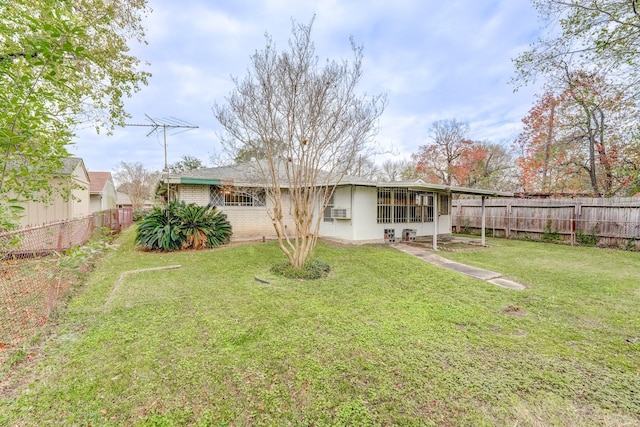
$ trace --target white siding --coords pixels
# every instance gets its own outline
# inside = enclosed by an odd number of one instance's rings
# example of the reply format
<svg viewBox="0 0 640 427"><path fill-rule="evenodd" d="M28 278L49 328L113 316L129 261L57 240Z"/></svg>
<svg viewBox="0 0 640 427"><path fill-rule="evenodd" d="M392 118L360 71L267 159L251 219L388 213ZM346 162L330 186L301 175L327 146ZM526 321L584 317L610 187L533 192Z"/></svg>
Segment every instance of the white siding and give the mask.
<svg viewBox="0 0 640 427"><path fill-rule="evenodd" d="M37 226L49 223L84 217L90 215L90 207L89 184L88 178L82 164L79 164L71 176L59 178L54 178L51 185L55 188L67 188L71 185L79 187L71 191L72 196L66 199L61 196L57 195L48 202L32 202L24 203L25 211L19 222L21 228L32 226Z"/></svg>
<svg viewBox="0 0 640 427"><path fill-rule="evenodd" d="M101 194L91 194L90 197L90 210L92 213L97 212L103 210L103 198Z"/></svg>
<svg viewBox="0 0 640 427"><path fill-rule="evenodd" d="M394 229L396 240L401 239L403 230L408 229L416 230L416 236L432 237L434 228L434 222L418 223L377 223L377 188L361 186L346 186L337 188L334 194L334 207L351 208L351 220L334 219L333 222L321 222L320 236L358 243L379 242L384 242L384 229ZM439 235L451 235L451 215L444 215L439 217Z"/></svg>
<svg viewBox="0 0 640 427"><path fill-rule="evenodd" d="M101 202L102 201L101 210L116 209L116 198L117 198L115 186L111 175L105 184L105 186L103 190Z"/></svg>

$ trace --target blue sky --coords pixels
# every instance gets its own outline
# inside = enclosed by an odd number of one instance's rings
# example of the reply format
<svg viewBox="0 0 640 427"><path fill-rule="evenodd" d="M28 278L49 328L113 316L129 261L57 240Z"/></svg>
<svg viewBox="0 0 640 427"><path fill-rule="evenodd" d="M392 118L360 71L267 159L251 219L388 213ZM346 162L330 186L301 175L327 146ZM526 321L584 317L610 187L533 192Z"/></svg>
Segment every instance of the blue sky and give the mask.
<svg viewBox="0 0 640 427"><path fill-rule="evenodd" d="M132 46L132 53L151 64L143 67L153 74L147 86L125 102L131 123L147 123L145 114L158 119L173 117L192 123L200 128L177 134L168 132L168 160L171 164L187 154L208 162L213 153L222 153L219 136L222 129L213 116L212 108L215 103L222 104L233 87L230 76L244 76L250 64L250 55L265 46L265 33L269 33L280 48L286 48L291 29L291 19L307 24L315 14L312 36L320 59L350 59L349 36L364 47L364 67L360 90L370 94L386 92L389 104L381 118L377 143L386 150L392 148L398 159L407 158L429 140L429 127L435 120L454 119L469 122L471 138L509 144L521 130L521 121L533 104L536 87L527 87L514 93L509 81L515 74L511 59L526 49L537 36L539 25L535 11L528 0L441 0L267 0L263 1L243 0L148 0L153 11L146 21L148 46ZM88 129L80 129L71 153L83 158L89 171L113 171L120 161L140 162L150 169L162 169L164 161L162 138L147 134L147 128L117 128L113 136L97 135ZM376 159L381 163L388 155Z"/></svg>

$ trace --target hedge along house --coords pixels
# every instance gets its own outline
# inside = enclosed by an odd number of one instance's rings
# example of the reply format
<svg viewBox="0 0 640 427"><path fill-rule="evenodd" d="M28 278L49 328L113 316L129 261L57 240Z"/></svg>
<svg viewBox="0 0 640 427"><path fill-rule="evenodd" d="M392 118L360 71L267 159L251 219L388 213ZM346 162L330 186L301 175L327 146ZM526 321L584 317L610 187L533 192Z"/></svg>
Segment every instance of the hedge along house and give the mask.
<svg viewBox="0 0 640 427"><path fill-rule="evenodd" d="M426 183L420 180L399 182L378 182L346 175L337 185L327 207L323 211L320 205L316 206L315 213L320 219L319 237L351 243L371 243L394 242L419 238L431 238L436 249L438 239L450 237L452 228L451 199L452 194L478 195L483 198L496 196L509 197L511 193L480 190ZM233 239L246 239L277 238L268 210L274 208L259 180L250 178L247 165L240 164L231 166L193 170L163 177L159 186L159 193L165 193L168 184L172 199L200 205L214 205L226 214L233 228ZM292 208L286 185L281 183L283 199L283 212L287 226L293 233L294 227Z"/></svg>

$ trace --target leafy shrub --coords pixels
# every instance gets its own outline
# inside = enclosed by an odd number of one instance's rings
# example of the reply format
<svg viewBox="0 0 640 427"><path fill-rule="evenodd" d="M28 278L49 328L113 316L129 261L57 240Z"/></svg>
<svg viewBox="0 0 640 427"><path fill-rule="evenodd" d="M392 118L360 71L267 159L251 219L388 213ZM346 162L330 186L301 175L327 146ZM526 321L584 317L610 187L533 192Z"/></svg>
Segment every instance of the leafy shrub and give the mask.
<svg viewBox="0 0 640 427"><path fill-rule="evenodd" d="M559 241L560 239L560 234L556 231L552 229L552 220L548 218L547 222L542 238L543 240L548 242L553 241Z"/></svg>
<svg viewBox="0 0 640 427"><path fill-rule="evenodd" d="M132 215L132 222L136 222L140 221L150 214L153 210L154 209L145 208L143 209L139 209L133 210Z"/></svg>
<svg viewBox="0 0 640 427"><path fill-rule="evenodd" d="M330 271L330 267L329 264L322 260L314 258L307 262L303 268L296 268L287 261L272 266L271 271L276 274L293 279L307 279L312 280L326 277Z"/></svg>
<svg viewBox="0 0 640 427"><path fill-rule="evenodd" d="M584 233L580 230L576 230L576 234L575 235L577 243L584 245L593 246L595 246L598 242L598 237L595 229L592 229L591 234L586 234Z"/></svg>
<svg viewBox="0 0 640 427"><path fill-rule="evenodd" d="M232 232L231 226L225 215L213 207L200 206L175 201L170 203L168 207L156 208L139 223L136 236L136 242L147 249L171 251L190 248L197 249L202 249L206 247L213 247L227 243L230 239Z"/></svg>
<svg viewBox="0 0 640 427"><path fill-rule="evenodd" d="M98 234L92 239L80 246L75 246L67 250L63 254L59 254L58 266L62 272L71 272L80 277L86 270L92 266L93 261L104 255L106 251L115 248L109 243L113 236L106 234Z"/></svg>

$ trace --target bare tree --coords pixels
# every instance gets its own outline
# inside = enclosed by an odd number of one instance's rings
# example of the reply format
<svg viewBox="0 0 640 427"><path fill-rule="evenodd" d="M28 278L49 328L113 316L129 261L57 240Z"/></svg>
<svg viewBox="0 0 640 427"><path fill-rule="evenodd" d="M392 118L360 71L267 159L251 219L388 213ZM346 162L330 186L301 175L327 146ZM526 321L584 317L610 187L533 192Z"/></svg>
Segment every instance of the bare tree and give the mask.
<svg viewBox="0 0 640 427"><path fill-rule="evenodd" d="M416 170L416 166L413 161L404 159L398 160L386 160L382 165L378 178L382 181L390 182L414 179L418 178Z"/></svg>
<svg viewBox="0 0 640 427"><path fill-rule="evenodd" d="M227 106L214 106L215 115L226 131L222 140L225 147L236 159L238 152L261 153L262 160L249 163L255 166L253 181L264 186L273 207L268 210L277 235L280 247L294 267L301 269L315 248L321 218L317 213L324 210L336 186L359 158L371 152L372 139L377 132L377 123L386 103L385 95L368 96L355 92L362 75L362 48L351 41L353 62L328 60L320 66L311 37L313 20L307 25L292 22L292 37L287 51L278 52L272 38L267 35L265 49L252 55L248 75L243 79L233 78L235 88L226 99ZM289 202L295 226L293 231L285 227L284 210Z"/></svg>
<svg viewBox="0 0 640 427"><path fill-rule="evenodd" d="M350 170L348 171L348 175L367 179L372 180L377 179L380 173L380 169L379 168L374 161L370 156L358 156Z"/></svg>
<svg viewBox="0 0 640 427"><path fill-rule="evenodd" d="M152 172L145 168L142 163L138 162L129 163L121 161L118 166L113 175L116 182L118 191L122 192L128 195L131 200L133 209L138 210L142 208L145 201L149 199L159 179L159 172Z"/></svg>

